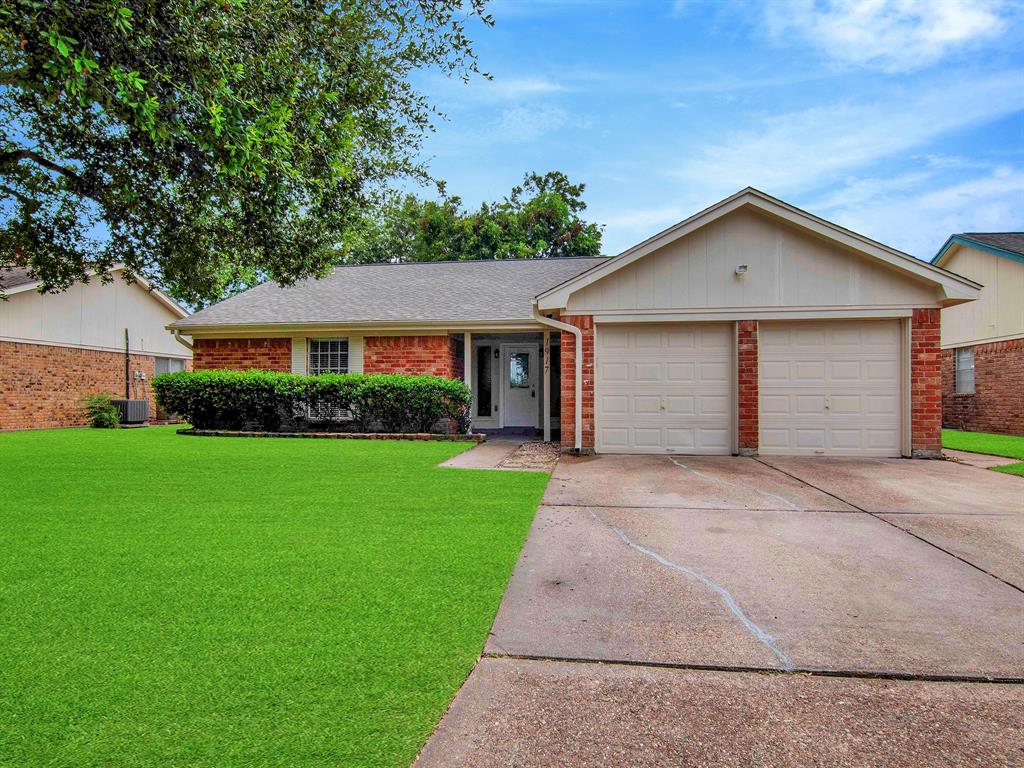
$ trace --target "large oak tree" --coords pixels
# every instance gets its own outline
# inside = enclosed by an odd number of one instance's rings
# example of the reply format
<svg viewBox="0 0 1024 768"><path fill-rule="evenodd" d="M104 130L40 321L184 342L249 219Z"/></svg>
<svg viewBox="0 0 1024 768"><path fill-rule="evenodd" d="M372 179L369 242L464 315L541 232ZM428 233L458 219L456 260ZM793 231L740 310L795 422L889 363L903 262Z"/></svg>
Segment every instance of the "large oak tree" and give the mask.
<svg viewBox="0 0 1024 768"><path fill-rule="evenodd" d="M417 158L421 140L435 116L430 102L410 81L416 70L433 69L466 79L478 70L466 29L473 17L490 24L481 0L319 0L7 0L0 11L0 267L28 266L49 290L58 290L121 262L130 274L149 276L184 301L203 302L257 276L286 283L327 269L352 224L365 219L372 193L398 177L427 177Z"/></svg>

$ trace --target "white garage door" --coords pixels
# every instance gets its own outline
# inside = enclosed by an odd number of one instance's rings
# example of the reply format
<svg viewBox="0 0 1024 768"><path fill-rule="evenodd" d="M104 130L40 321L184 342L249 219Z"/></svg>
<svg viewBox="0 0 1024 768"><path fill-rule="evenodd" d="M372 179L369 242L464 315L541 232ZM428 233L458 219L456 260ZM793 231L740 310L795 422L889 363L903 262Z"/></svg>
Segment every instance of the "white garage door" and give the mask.
<svg viewBox="0 0 1024 768"><path fill-rule="evenodd" d="M761 322L759 333L760 454L899 456L901 415L900 326L898 321Z"/></svg>
<svg viewBox="0 0 1024 768"><path fill-rule="evenodd" d="M643 326L599 325L596 338L596 451L609 453L659 453L728 454L731 448L732 326L719 324L675 323Z"/></svg>

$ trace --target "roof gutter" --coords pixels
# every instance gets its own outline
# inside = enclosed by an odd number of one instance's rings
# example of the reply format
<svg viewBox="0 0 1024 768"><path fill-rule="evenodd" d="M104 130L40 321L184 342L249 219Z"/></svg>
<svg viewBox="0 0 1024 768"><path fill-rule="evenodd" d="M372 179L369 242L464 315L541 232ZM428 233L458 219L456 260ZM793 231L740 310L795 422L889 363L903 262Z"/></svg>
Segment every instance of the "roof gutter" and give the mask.
<svg viewBox="0 0 1024 768"><path fill-rule="evenodd" d="M176 341L187 348L190 352L194 350L194 345L184 340L181 335L181 331L177 329L172 329L173 336Z"/></svg>
<svg viewBox="0 0 1024 768"><path fill-rule="evenodd" d="M575 338L575 378L574 383L575 387L574 402L574 453L578 454L582 452L582 377L583 339L581 329L573 325L541 315L534 300L533 309L534 318L539 322L544 325L572 333Z"/></svg>

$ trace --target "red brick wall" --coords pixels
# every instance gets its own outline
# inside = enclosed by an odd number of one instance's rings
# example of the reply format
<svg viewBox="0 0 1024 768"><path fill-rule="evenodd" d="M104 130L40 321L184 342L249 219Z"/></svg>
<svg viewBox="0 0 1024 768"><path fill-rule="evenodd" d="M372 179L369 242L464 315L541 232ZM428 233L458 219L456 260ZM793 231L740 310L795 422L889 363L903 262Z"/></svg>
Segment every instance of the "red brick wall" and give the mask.
<svg viewBox="0 0 1024 768"><path fill-rule="evenodd" d="M912 455L916 457L936 457L941 455L942 397L942 384L940 334L940 309L914 309L911 324L911 399Z"/></svg>
<svg viewBox="0 0 1024 768"><path fill-rule="evenodd" d="M955 391L955 349L942 350L943 426L948 428L1017 435L1024 435L1024 338L975 345L975 393L958 395Z"/></svg>
<svg viewBox="0 0 1024 768"><path fill-rule="evenodd" d="M124 398L124 353L91 350L68 347L9 342L0 342L0 430L11 430L79 426L88 424L81 400L85 394L107 392L118 398ZM155 356L133 354L130 358L131 369L144 372L148 381L138 384L132 379L132 398L149 399L151 417L155 416L156 408L149 382L154 374Z"/></svg>
<svg viewBox="0 0 1024 768"><path fill-rule="evenodd" d="M463 362L456 352L456 340L446 335L429 336L369 336L364 338L364 373L393 373L434 375L460 379Z"/></svg>
<svg viewBox="0 0 1024 768"><path fill-rule="evenodd" d="M564 322L574 325L583 331L582 397L582 449L588 452L593 450L595 444L594 401L594 327L592 315L565 317ZM575 411L576 407L575 380L576 338L571 332L561 332L561 445L565 448L573 448L575 444Z"/></svg>
<svg viewBox="0 0 1024 768"><path fill-rule="evenodd" d="M251 338L249 339L198 339L194 340L193 365L195 370L214 369L224 369L245 370L256 369L283 372L291 372L291 338Z"/></svg>
<svg viewBox="0 0 1024 768"><path fill-rule="evenodd" d="M759 328L757 320L746 320L737 322L738 382L738 444L740 455L755 455L759 447L759 377L758 354Z"/></svg>

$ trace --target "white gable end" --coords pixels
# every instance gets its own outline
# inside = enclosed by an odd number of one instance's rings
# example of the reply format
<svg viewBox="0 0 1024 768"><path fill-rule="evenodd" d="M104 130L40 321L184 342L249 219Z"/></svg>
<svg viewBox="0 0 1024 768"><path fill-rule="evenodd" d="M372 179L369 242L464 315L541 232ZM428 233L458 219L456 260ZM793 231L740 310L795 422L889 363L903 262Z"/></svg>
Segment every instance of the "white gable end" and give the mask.
<svg viewBox="0 0 1024 768"><path fill-rule="evenodd" d="M683 312L727 309L761 309L909 307L939 306L940 298L935 286L837 243L804 231L750 207L733 211L570 294L566 308L567 313L646 312ZM736 273L741 264L747 267L743 274Z"/></svg>

